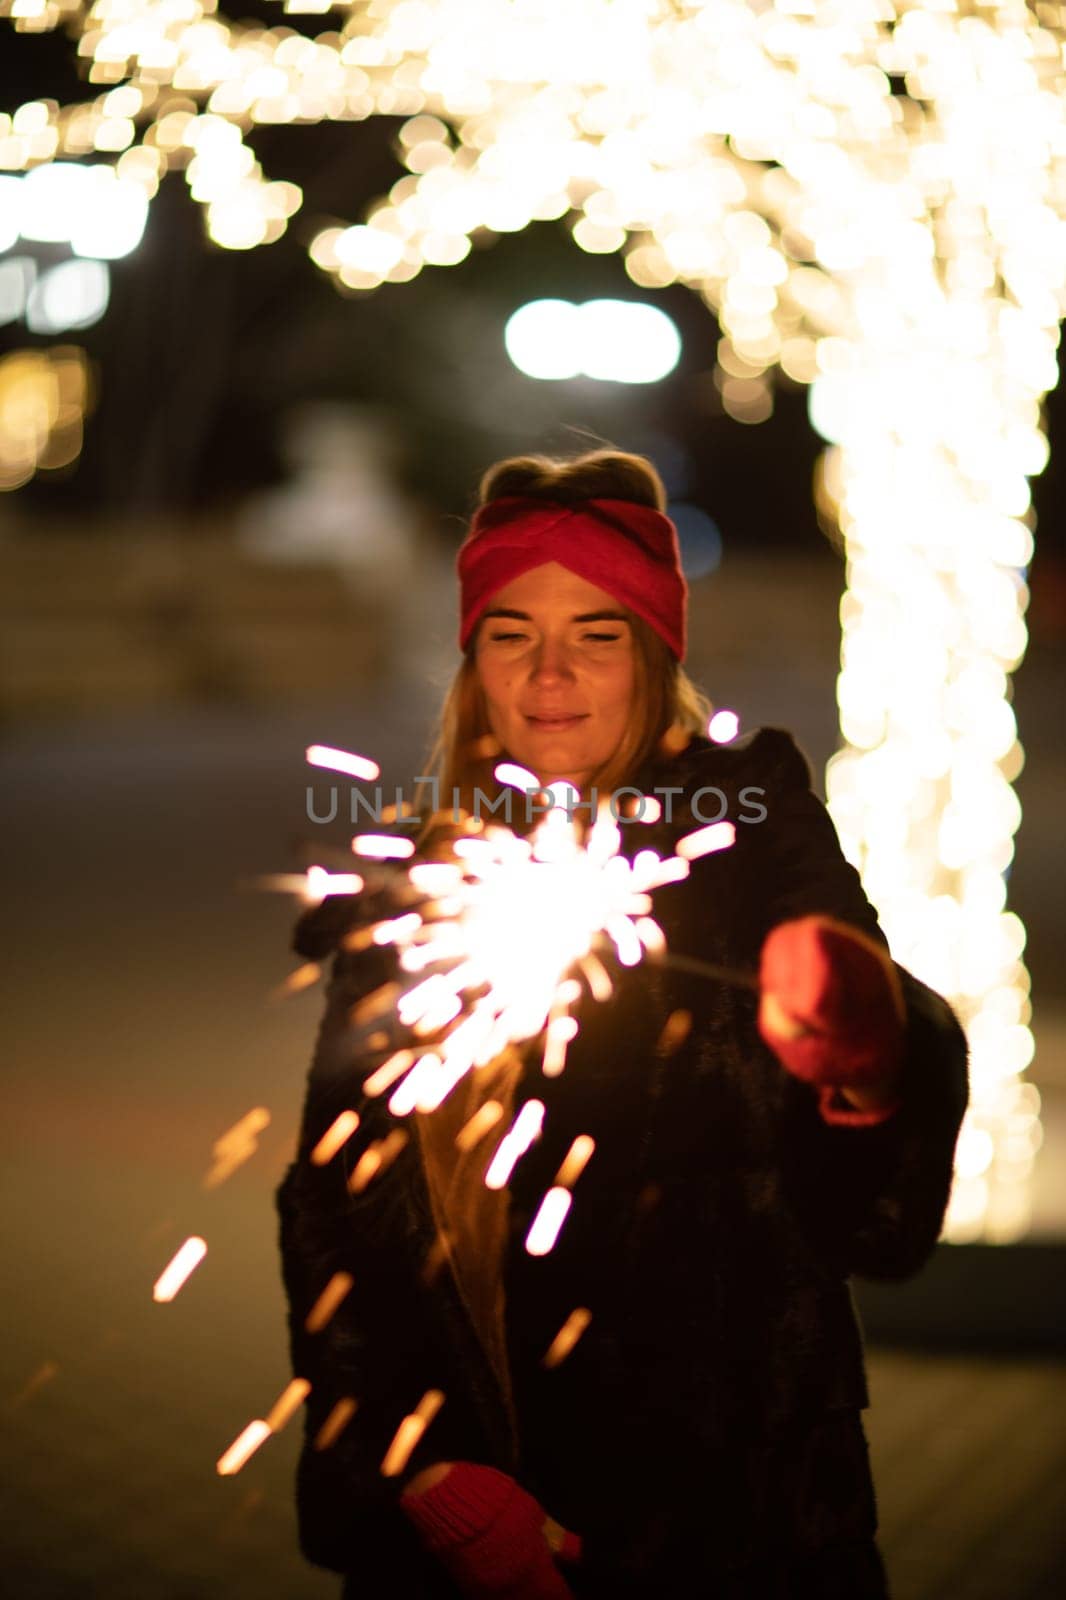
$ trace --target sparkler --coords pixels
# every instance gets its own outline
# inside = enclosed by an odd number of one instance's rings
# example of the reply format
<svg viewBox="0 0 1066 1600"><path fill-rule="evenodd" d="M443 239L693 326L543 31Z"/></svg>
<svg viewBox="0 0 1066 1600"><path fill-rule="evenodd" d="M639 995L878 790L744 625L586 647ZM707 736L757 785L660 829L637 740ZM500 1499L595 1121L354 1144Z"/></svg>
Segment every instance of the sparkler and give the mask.
<svg viewBox="0 0 1066 1600"><path fill-rule="evenodd" d="M621 966L634 967L648 954L662 960L666 940L651 914L653 889L688 876L690 860L733 843L732 825L722 822L689 834L666 858L645 847L630 860L620 853L621 830L603 809L582 843L566 806L568 795L551 793L555 801L526 840L497 824L453 842L453 861L402 863L415 852L411 841L386 835L357 835L351 848L372 863L368 878L311 867L305 875L279 875L262 881L316 903L328 894L387 888L405 908L344 935L343 948L393 947L403 981L389 981L362 998L350 1013L353 1025L374 1028L388 1012L428 1047L396 1049L363 1083L367 1099L392 1091L387 1107L394 1117L435 1110L470 1071L489 1065L507 1048L544 1033L542 1068L548 1078L560 1074L580 1025L569 1011L585 987L601 1003L613 994L613 980L593 945L612 950ZM534 1256L550 1252L570 1209L573 1189L596 1149L592 1137L575 1138L529 1228L525 1247ZM310 1393L308 1380L297 1378L279 1396L267 1417L249 1422L216 1464L219 1475L233 1475L288 1421ZM500 1139L483 1178L487 1187L500 1190L542 1130L545 1105L530 1098ZM402 1419L381 1465L383 1476L398 1476L444 1401L443 1392L429 1389L412 1413ZM256 1107L216 1143L209 1187L249 1157L270 1114ZM349 1193L359 1194L395 1160L408 1143L408 1133L397 1127L365 1148L348 1179ZM355 1285L350 1273L333 1274L304 1319L307 1332L321 1334ZM349 1107L341 1112L309 1152L312 1165L325 1166L338 1155L362 1124L359 1112ZM171 1299L207 1250L203 1240L189 1239L154 1287L156 1299ZM467 1155L504 1120L503 1105L489 1098L465 1123L453 1141ZM358 1411L356 1397L339 1398L311 1441L315 1451L330 1449ZM331 747L311 746L308 762L358 776L375 776L376 763ZM549 1368L563 1360L589 1324L590 1312L578 1307L567 1320L543 1359ZM688 1013L674 1012L664 1030L659 1049L677 1048L689 1025ZM499 781L536 789L534 776L507 763L496 770ZM296 993L320 974L314 963L294 973L283 989ZM718 970L690 961L685 965L716 976Z"/></svg>
<svg viewBox="0 0 1066 1600"><path fill-rule="evenodd" d="M391 1012L412 1039L370 1074L362 1087L368 1099L391 1091L387 1109L394 1118L435 1111L467 1075L496 1061L507 1048L543 1035L541 1070L549 1079L561 1074L580 1024L570 1011L585 989L600 1003L610 999L615 985L599 951L612 952L620 966L633 968L647 957L722 980L757 986L755 976L667 955L665 936L652 914L652 892L688 876L691 862L734 843L733 824L723 821L694 829L666 855L647 845L628 857L621 852L622 830L605 803L583 839L573 819L573 790L565 783L542 789L533 773L506 761L495 768L496 781L542 797L547 803L528 839L495 822L453 840L450 861L407 861L415 852L413 841L386 835L356 835L351 847L371 864L357 889L385 890L387 913L343 936L344 949L393 948L400 977L380 985L351 1008L350 1023L389 1041L380 1023ZM528 1231L526 1246L532 1255L551 1250L570 1209L574 1185L594 1151L594 1140L582 1134L574 1142ZM516 1164L541 1134L545 1105L536 1098L527 1100L497 1144L483 1176L488 1189L504 1189ZM403 1129L395 1129L363 1150L348 1179L349 1193L359 1194L395 1160L408 1141ZM468 1154L503 1121L504 1108L491 1098L471 1115L454 1139L459 1153ZM312 1164L325 1165L344 1147L360 1125L359 1113L349 1108L340 1114L311 1151ZM354 774L375 766L368 758L313 745L308 760ZM334 1280L311 1311L307 1326L323 1327L352 1284ZM659 1042L660 1054L672 1054L691 1026L688 1013L674 1012ZM322 868L314 868L295 885L304 900L325 889ZM271 886L292 887L287 878L277 878Z"/></svg>
<svg viewBox="0 0 1066 1600"><path fill-rule="evenodd" d="M582 991L572 972L579 970L596 1000L608 999L614 986L593 946L595 941L612 948L620 964L633 967L647 954L662 958L666 941L650 913L652 890L688 875L689 861L733 843L732 824L721 822L695 831L679 843L676 854L665 857L643 848L631 862L620 853L620 827L603 809L583 844L566 809L569 796L552 794L555 802L527 841L498 824L454 842L452 862L413 862L405 875L406 889L423 898L421 908L382 919L345 937L345 947L394 946L400 971L424 978L404 989L390 982L362 999L351 1019L359 1025L393 1010L415 1038L443 1037L431 1051L397 1053L367 1081L366 1093L376 1095L402 1078L388 1105L394 1116L435 1109L470 1070L488 1063L506 1046L546 1032L542 1067L547 1077L559 1074L579 1025L567 1010ZM384 866L412 855L413 842L384 835L359 835L352 848ZM536 790L536 778L507 762L496 769L497 780ZM353 770L364 759L331 749L330 760L340 770ZM751 977L687 962L703 974L751 982Z"/></svg>
<svg viewBox="0 0 1066 1600"><path fill-rule="evenodd" d="M496 823L454 842L452 862L413 863L405 877L408 889L424 896L421 908L380 920L370 931L373 943L396 949L398 969L418 980L395 996L397 1018L414 1035L435 1043L413 1061L388 1104L394 1116L435 1109L468 1072L493 1061L505 1047L545 1034L543 1069L547 1077L560 1074L579 1025L567 1010L581 991L574 974L580 970L595 998L607 999L613 985L593 945L611 948L621 966L635 967L647 953L662 956L666 940L651 914L651 891L688 875L690 859L733 844L733 825L723 822L695 831L667 857L645 847L630 860L620 852L621 829L604 807L583 842L566 808L567 795L551 793L553 802L527 840ZM412 841L359 835L352 847L383 862L413 853ZM536 791L536 778L506 762L496 769L497 780ZM390 985L370 998L374 1015L391 1006L395 995Z"/></svg>

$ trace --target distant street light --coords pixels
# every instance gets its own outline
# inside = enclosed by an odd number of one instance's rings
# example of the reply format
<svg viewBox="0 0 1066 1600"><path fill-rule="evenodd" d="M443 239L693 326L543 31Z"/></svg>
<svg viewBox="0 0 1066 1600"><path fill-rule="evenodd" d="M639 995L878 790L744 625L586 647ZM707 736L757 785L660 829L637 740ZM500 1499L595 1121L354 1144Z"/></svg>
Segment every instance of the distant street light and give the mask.
<svg viewBox="0 0 1066 1600"><path fill-rule="evenodd" d="M558 381L583 376L602 381L643 385L660 381L676 368L682 348L679 332L671 319L656 307L635 301L600 299L579 304L557 299L543 299L524 304L507 322L503 339L511 362L528 377Z"/></svg>

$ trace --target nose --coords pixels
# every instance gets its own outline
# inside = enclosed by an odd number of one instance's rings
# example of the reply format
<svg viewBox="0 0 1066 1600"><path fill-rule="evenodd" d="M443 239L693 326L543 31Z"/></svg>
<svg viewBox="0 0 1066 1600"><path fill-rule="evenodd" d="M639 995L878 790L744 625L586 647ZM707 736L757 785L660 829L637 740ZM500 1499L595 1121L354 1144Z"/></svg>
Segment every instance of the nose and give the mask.
<svg viewBox="0 0 1066 1600"><path fill-rule="evenodd" d="M531 675L534 681L540 683L570 680L574 675L569 649L562 639L545 638L541 641L534 658Z"/></svg>

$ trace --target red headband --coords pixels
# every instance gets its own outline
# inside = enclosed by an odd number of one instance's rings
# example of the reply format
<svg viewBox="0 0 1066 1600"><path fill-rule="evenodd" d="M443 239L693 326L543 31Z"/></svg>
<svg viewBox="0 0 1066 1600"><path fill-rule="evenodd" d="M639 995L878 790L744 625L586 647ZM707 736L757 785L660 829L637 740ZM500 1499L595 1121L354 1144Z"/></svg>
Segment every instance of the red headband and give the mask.
<svg viewBox="0 0 1066 1600"><path fill-rule="evenodd" d="M513 579L538 566L554 561L602 589L650 624L680 661L685 653L687 584L682 572L676 528L669 518L651 507L620 499L589 499L571 507L530 497L508 496L493 500L477 512L456 560L461 590L460 648L465 649L478 621L494 594Z"/></svg>

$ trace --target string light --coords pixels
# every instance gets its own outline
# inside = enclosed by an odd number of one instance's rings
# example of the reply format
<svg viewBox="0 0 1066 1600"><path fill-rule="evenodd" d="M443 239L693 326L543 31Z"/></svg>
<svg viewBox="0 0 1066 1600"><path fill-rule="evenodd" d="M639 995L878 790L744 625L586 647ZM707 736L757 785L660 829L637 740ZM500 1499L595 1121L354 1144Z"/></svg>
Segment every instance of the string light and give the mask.
<svg viewBox="0 0 1066 1600"><path fill-rule="evenodd" d="M754 424L771 414L774 381L808 384L812 422L827 441L816 488L822 521L838 532L847 567L839 699L843 745L826 774L830 811L901 961L952 999L971 1042L972 1105L959 1151L993 1151L979 1173L967 1154L948 1217L948 1237L1013 1238L1026 1227L1026 1177L1039 1141L1038 1096L1021 1078L1033 1052L1023 930L1003 891L1020 814L1012 786L1024 763L1010 702L1010 675L1025 653L1026 577L1034 523L1028 482L1048 460L1040 405L1056 381L1058 326L1066 301L1066 16L1063 7L997 0L973 9L935 0L869 0L849 6L707 0L531 0L516 8L487 0L390 0L335 5L319 37L222 20L210 0L0 0L0 12L25 32L68 27L99 94L73 106L37 99L0 118L0 169L10 175L87 159L151 199L166 171L182 170L217 245L242 250L279 239L303 201L295 185L270 182L247 141L258 125L402 117L396 146L406 174L362 216L307 229L312 263L348 291L366 291L465 260L473 241L562 218L584 252L622 252L629 277L645 290L683 283L702 299L720 327L714 378L725 412ZM26 467L0 456L4 485L25 481ZM325 11L325 0L288 0L286 11Z"/></svg>

